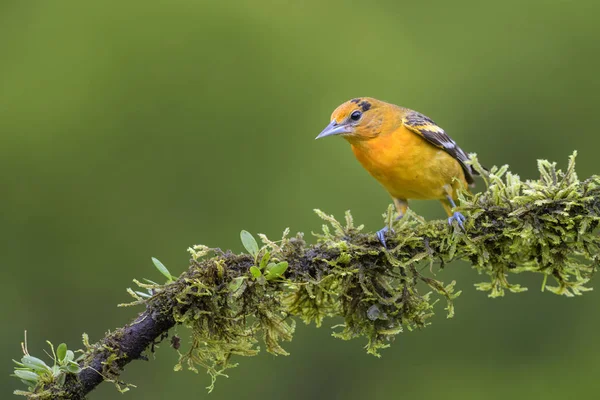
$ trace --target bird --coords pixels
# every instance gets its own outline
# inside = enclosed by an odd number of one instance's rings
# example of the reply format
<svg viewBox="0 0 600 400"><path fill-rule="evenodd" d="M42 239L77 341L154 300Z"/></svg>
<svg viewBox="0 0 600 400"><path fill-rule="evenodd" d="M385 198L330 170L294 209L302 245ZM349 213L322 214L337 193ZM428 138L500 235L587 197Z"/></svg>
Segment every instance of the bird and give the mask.
<svg viewBox="0 0 600 400"><path fill-rule="evenodd" d="M457 193L474 185L474 176L479 174L469 163L470 157L432 119L416 111L369 97L358 97L340 104L333 112L329 123L316 139L332 136L341 136L349 143L354 155L363 167L385 188L392 197L399 219L407 213L409 199L430 199L439 200L448 215L448 223L452 224L455 220L463 230L466 217L458 211L453 211L456 207ZM376 232L378 239L386 249L386 235L389 230L387 226Z"/></svg>

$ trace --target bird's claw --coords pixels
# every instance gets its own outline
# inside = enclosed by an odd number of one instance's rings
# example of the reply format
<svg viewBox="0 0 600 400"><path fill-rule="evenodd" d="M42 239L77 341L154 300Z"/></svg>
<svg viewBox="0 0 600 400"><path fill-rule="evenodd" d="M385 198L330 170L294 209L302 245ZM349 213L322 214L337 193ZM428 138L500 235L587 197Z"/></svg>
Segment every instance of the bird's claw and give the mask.
<svg viewBox="0 0 600 400"><path fill-rule="evenodd" d="M395 231L387 226L385 226L385 227L379 230L376 234L380 242L382 243L383 247L387 249L386 241L385 237L387 232L390 231L393 233L395 233Z"/></svg>
<svg viewBox="0 0 600 400"><path fill-rule="evenodd" d="M451 227L453 221L456 221L460 227L460 228L464 230L464 222L466 221L466 217L462 214L460 212L456 211L457 212L454 212L452 216L448 218L448 223Z"/></svg>

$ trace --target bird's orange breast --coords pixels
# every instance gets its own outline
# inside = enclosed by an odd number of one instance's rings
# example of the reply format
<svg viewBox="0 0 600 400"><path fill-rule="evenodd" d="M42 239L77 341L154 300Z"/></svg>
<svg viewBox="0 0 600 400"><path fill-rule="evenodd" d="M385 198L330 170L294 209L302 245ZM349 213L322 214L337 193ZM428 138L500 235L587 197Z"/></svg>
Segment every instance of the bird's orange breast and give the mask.
<svg viewBox="0 0 600 400"><path fill-rule="evenodd" d="M462 169L458 161L441 149L432 145L422 138L402 125L393 131L381 134L374 139L351 141L352 149L357 159L370 174L381 183L394 198L403 199L443 199L447 195L444 186L449 185L455 189L462 184L466 188L466 183Z"/></svg>

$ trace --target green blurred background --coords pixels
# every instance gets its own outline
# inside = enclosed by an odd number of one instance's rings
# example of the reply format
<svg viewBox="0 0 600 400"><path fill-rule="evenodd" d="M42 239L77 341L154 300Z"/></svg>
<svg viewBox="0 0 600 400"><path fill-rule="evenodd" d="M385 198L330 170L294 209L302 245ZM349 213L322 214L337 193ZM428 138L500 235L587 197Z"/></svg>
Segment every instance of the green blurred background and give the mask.
<svg viewBox="0 0 600 400"><path fill-rule="evenodd" d="M582 178L597 173L600 51L597 0L566 1L361 1L105 1L101 2L4 0L0 4L0 241L2 265L0 398L23 386L11 377L11 358L19 358L23 329L28 329L30 352L40 355L46 339L78 348L82 331L97 341L107 330L125 324L140 310L117 308L133 278L160 278L150 262L151 255L159 258L176 274L186 269L189 245L198 243L241 251L240 229L276 236L286 227L309 234L322 224L311 210L317 207L340 216L347 208L370 230L378 229L390 198L353 158L347 144L341 139L314 141L337 104L356 96L371 96L419 110L436 120L466 151L477 152L484 165L507 164L524 178L536 177L536 158L554 159L564 166L571 151L579 149L578 172ZM216 386L211 399L381 399L385 398L506 399L560 399L599 393L598 292L572 299L539 292L541 277L516 277L531 291L493 300L471 286L482 278L466 265L456 264L437 275L443 280L457 279L464 294L456 301L457 317L447 321L440 306L433 325L422 331L402 334L380 360L365 354L362 341L343 342L330 337L330 321L321 329L299 325L288 358L264 354L245 360ZM122 378L138 386L123 399L205 398L208 375L172 371L177 354L165 343L156 354L156 361L131 363ZM445 216L435 202L412 202L413 209L431 219ZM89 397L96 400L120 397L110 384L104 384Z"/></svg>

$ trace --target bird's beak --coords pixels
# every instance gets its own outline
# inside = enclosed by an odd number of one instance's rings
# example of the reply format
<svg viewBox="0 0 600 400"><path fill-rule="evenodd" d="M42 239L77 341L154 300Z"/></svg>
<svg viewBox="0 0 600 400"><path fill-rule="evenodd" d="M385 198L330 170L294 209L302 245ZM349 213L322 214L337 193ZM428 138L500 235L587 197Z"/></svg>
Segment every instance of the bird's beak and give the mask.
<svg viewBox="0 0 600 400"><path fill-rule="evenodd" d="M334 120L314 139L320 139L329 136L336 135L344 133L350 133L351 131L351 127L346 125L339 125L336 120Z"/></svg>

